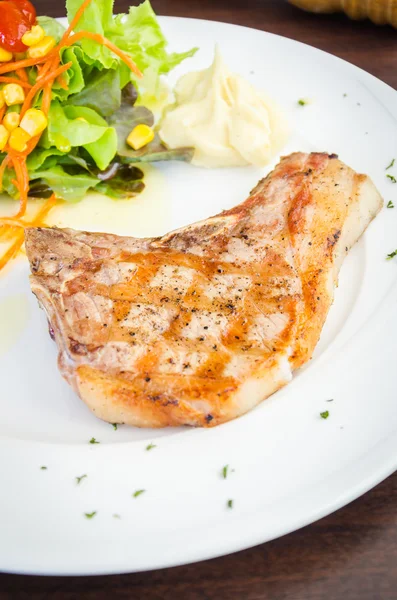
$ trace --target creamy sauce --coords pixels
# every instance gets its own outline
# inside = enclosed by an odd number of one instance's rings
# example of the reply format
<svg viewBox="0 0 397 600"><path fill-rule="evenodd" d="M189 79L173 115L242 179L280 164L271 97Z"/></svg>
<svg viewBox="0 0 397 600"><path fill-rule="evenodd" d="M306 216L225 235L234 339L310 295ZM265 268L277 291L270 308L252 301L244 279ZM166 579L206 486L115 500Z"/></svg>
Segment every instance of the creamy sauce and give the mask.
<svg viewBox="0 0 397 600"><path fill-rule="evenodd" d="M1 205L0 216L3 217L11 217L15 215L18 211L19 207L19 201L13 199L9 196L5 194L0 194L0 207ZM45 200L40 199L34 200L30 198L27 207L26 212L22 220L27 222L32 221L38 212L45 202Z"/></svg>
<svg viewBox="0 0 397 600"><path fill-rule="evenodd" d="M29 306L26 294L17 294L0 299L0 357L10 350L14 344L18 341L28 322L29 318Z"/></svg>
<svg viewBox="0 0 397 600"><path fill-rule="evenodd" d="M164 234L170 227L171 219L169 195L165 179L161 172L150 165L144 166L138 165L145 173L144 181L146 186L143 192L135 197L127 200L119 200L95 193L90 193L81 201L77 203L71 203L63 202L55 206L46 220L47 225L91 231L99 231L136 237L149 237Z"/></svg>
<svg viewBox="0 0 397 600"><path fill-rule="evenodd" d="M288 136L288 125L284 116L276 104L242 77L231 72L223 60L217 47L213 63L208 69L186 74L180 78L175 88L175 104L167 109L161 125L160 135L165 143L172 148L183 146L194 146L195 152L192 163L196 165L210 168L244 166L251 164L258 166L265 166L283 146Z"/></svg>
<svg viewBox="0 0 397 600"><path fill-rule="evenodd" d="M90 231L99 231L135 237L153 237L162 235L171 229L171 209L170 192L164 176L161 171L150 165L139 166L144 172L145 190L134 198L126 200L117 200L93 192L88 194L81 202L75 203L59 202L44 219L44 224L50 226L67 227ZM0 227L0 260L16 240L15 229ZM18 211L18 202L7 196L1 195L1 217L12 216ZM32 222L46 201L40 199L29 201L26 213L23 220L27 223ZM5 276L18 258L27 256L23 245L15 255L0 272L0 277Z"/></svg>

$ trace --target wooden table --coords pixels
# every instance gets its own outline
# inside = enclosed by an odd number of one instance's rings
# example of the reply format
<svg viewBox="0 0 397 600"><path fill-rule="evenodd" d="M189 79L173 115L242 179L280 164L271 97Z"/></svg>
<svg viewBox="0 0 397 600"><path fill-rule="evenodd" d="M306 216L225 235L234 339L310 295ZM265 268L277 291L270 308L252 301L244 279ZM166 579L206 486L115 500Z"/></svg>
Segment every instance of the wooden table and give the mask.
<svg viewBox="0 0 397 600"><path fill-rule="evenodd" d="M139 574L89 578L35 577L0 575L0 597L31 600L47 598L97 600L129 598L140 600L336 600L397 600L397 473L363 497L336 513L304 529L267 544L226 557L178 568ZM205 18L256 27L310 44L339 56L363 68L397 88L397 32L388 27L379 28L368 22L355 23L342 16L325 17L305 14L279 0L152 0L157 14ZM58 16L64 13L63 0L34 0L38 13ZM130 3L125 0L116 0L116 10L124 11Z"/></svg>

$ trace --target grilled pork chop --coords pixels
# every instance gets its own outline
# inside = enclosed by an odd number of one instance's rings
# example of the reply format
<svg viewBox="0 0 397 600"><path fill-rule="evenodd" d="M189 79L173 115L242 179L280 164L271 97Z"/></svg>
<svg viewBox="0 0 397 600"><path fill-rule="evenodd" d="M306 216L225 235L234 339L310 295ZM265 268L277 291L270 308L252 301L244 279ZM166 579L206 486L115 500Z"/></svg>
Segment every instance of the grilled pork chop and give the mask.
<svg viewBox="0 0 397 600"><path fill-rule="evenodd" d="M31 281L32 289L47 313L59 350L59 367L64 377L98 417L110 422L149 427L176 425L212 426L241 415L290 381L294 370L310 359L333 299L333 292L343 258L381 208L382 199L369 178L358 174L338 160L335 155L295 153L283 159L273 172L256 186L248 199L237 207L159 238L140 239L51 228L32 228L26 230L26 246L32 272Z"/></svg>

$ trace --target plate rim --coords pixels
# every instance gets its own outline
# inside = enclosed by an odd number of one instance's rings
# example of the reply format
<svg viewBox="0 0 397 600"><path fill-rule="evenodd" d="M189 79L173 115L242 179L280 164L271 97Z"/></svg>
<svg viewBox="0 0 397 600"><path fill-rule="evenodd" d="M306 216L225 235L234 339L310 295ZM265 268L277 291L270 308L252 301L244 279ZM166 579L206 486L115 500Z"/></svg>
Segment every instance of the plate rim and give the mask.
<svg viewBox="0 0 397 600"><path fill-rule="evenodd" d="M391 438L395 439L392 433L378 443L378 458L364 476L358 479L354 486L349 488L339 495L339 499L314 511L315 515L295 519L295 523L286 528L279 526L279 531L269 536L261 532L261 528L258 524L258 517L261 511L247 515L241 515L236 518L247 523L253 518L257 527L247 526L243 541L236 539L234 543L227 542L227 549L223 548L222 542L218 537L215 543L209 543L207 551L194 556L194 552L190 552L191 556L185 560L178 560L174 558L170 560L158 561L145 567L133 568L127 566L110 569L99 565L95 569L77 568L60 570L48 568L38 569L22 568L6 566L5 571L0 564L0 571L15 574L77 576L85 575L89 576L140 572L185 565L215 558L247 549L283 536L317 521L347 505L377 485L393 473L397 468L397 456L384 451L390 443ZM267 36L273 36L294 44L299 44L324 55L354 75L360 75L361 81L370 85L373 91L373 85L384 90L387 95L394 96L393 100L397 99L397 92L388 84L361 68L345 60L309 44L263 30L235 24L189 17L159 16L161 21L193 21L216 26L222 26L258 32ZM179 555L187 552L182 550ZM217 544L218 550L213 549ZM386 296L390 296L390 289ZM65 17L57 20L65 20Z"/></svg>

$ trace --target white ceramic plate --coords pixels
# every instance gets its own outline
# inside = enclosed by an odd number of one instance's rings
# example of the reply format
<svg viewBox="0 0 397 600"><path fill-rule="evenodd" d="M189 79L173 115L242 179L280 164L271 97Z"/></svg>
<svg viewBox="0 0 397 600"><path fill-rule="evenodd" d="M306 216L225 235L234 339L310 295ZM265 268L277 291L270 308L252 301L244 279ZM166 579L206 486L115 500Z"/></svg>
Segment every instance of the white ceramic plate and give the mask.
<svg viewBox="0 0 397 600"><path fill-rule="evenodd" d="M98 574L144 570L202 560L258 544L297 529L345 505L386 477L397 467L397 376L395 349L397 330L397 261L385 261L386 255L397 247L397 209L384 209L345 261L335 301L313 360L295 376L292 383L247 415L231 423L209 430L175 429L160 431L118 427L118 431L96 419L63 381L56 367L56 349L47 333L46 319L29 290L27 261L19 260L0 279L0 379L0 570L41 574ZM209 65L216 41L230 66L276 98L289 115L294 131L285 153L294 150L335 152L352 167L371 176L386 199L397 203L397 186L387 179L385 168L397 154L397 93L380 81L341 60L291 40L236 26L196 20L165 18L160 20L174 50L199 45L202 50L173 74L173 81L183 72ZM157 234L218 212L243 200L262 173L256 169L202 171L186 164L165 165L148 175L148 191L136 201L131 218L118 222L109 212L101 222L99 213L110 209L106 204L95 210L95 201L86 199L83 213L63 215L68 224L94 229L107 221L109 230L129 234ZM226 480L221 477L222 467L228 463L232 471ZM298 98L309 98L310 105L298 107ZM147 491L135 499L131 496L139 488ZM324 409L331 413L326 421L319 417ZM87 520L83 514L98 511L95 517ZM93 436L101 442L95 446L88 443ZM234 499L233 509L227 509L227 499ZM87 475L77 486L76 476ZM149 442L157 446L147 452Z"/></svg>

